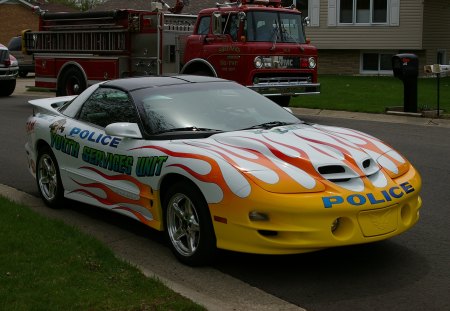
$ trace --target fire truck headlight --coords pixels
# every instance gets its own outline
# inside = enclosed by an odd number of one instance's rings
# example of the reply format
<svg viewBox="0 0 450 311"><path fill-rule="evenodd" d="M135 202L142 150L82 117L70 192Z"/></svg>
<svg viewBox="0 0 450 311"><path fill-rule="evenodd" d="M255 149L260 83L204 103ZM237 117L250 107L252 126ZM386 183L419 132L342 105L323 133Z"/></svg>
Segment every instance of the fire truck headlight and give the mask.
<svg viewBox="0 0 450 311"><path fill-rule="evenodd" d="M316 67L316 61L314 57L310 57L308 60L309 69L310 68L312 69Z"/></svg>
<svg viewBox="0 0 450 311"><path fill-rule="evenodd" d="M259 69L263 67L263 61L261 57L260 56L256 56L258 57L255 57L254 62L255 68Z"/></svg>

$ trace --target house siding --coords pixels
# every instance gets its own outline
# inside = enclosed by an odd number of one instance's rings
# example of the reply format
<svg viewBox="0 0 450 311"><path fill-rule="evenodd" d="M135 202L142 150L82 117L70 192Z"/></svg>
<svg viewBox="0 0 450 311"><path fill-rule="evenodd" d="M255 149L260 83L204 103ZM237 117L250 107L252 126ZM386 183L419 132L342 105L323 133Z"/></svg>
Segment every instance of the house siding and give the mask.
<svg viewBox="0 0 450 311"><path fill-rule="evenodd" d="M450 2L447 0L425 0L424 5L424 26L423 37L424 47L426 50L426 64L435 64L437 61L437 54L438 50L442 50L446 51L446 59L444 59L445 64L450 64Z"/></svg>
<svg viewBox="0 0 450 311"><path fill-rule="evenodd" d="M341 49L345 50L352 49L362 49L366 50L375 49L381 50L406 49L410 49L419 50L423 48L422 36L423 22L423 0L400 0L400 21L399 26L386 26L382 25L360 26L346 25L328 26L328 0L320 0L320 16L319 27L307 27L307 34L311 39L311 43L315 45L318 49Z"/></svg>

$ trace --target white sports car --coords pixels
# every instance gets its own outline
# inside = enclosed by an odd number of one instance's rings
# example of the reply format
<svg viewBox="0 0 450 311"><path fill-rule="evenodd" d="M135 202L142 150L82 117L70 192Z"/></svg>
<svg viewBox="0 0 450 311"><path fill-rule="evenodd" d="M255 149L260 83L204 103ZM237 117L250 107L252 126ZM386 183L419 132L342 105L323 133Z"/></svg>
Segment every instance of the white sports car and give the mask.
<svg viewBox="0 0 450 311"><path fill-rule="evenodd" d="M217 248L261 254L283 254L307 252L335 246L372 242L389 238L410 229L419 219L421 179L414 167L399 153L378 139L355 130L304 123L289 112L262 96L233 82L207 77L188 76L119 79L93 85L78 96L31 100L34 112L28 121L26 150L30 171L36 178L40 193L47 206L61 208L64 197L112 210L133 218L155 229L165 231L171 248L178 259L189 265L204 264L211 260Z"/></svg>

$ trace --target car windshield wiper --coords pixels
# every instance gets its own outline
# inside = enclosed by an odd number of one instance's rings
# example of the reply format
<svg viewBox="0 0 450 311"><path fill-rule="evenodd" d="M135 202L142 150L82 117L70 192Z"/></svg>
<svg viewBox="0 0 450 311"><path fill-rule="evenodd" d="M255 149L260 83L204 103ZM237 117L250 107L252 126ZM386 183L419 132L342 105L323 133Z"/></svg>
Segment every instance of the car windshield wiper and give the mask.
<svg viewBox="0 0 450 311"><path fill-rule="evenodd" d="M159 134L173 132L181 132L185 131L190 132L198 132L196 131L203 132L223 132L223 130L214 129L206 128L201 128L193 126L189 126L191 127L186 127L174 128L163 130L155 133L155 134Z"/></svg>
<svg viewBox="0 0 450 311"><path fill-rule="evenodd" d="M272 121L268 122L267 122L249 127L244 129L244 130L253 129L269 129L278 126L282 126L286 125L297 124L297 122L293 123L293 122Z"/></svg>

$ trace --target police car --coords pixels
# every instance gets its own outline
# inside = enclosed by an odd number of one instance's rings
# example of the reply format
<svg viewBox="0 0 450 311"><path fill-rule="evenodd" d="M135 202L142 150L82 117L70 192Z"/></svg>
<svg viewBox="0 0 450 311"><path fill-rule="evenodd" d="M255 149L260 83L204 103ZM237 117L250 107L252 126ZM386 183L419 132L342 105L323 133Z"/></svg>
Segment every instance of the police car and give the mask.
<svg viewBox="0 0 450 311"><path fill-rule="evenodd" d="M63 207L66 198L105 208L132 218L166 234L169 246L178 259L189 265L205 264L212 260L217 249L263 254L289 254L315 251L326 248L379 241L393 237L410 229L419 219L421 180L420 175L409 161L395 149L371 135L350 129L305 123L283 108L257 93L235 83L210 77L190 76L175 76L120 79L93 85L78 96L31 100L34 112L28 120L26 150L30 172L36 179L41 196L45 203L54 208Z"/></svg>

